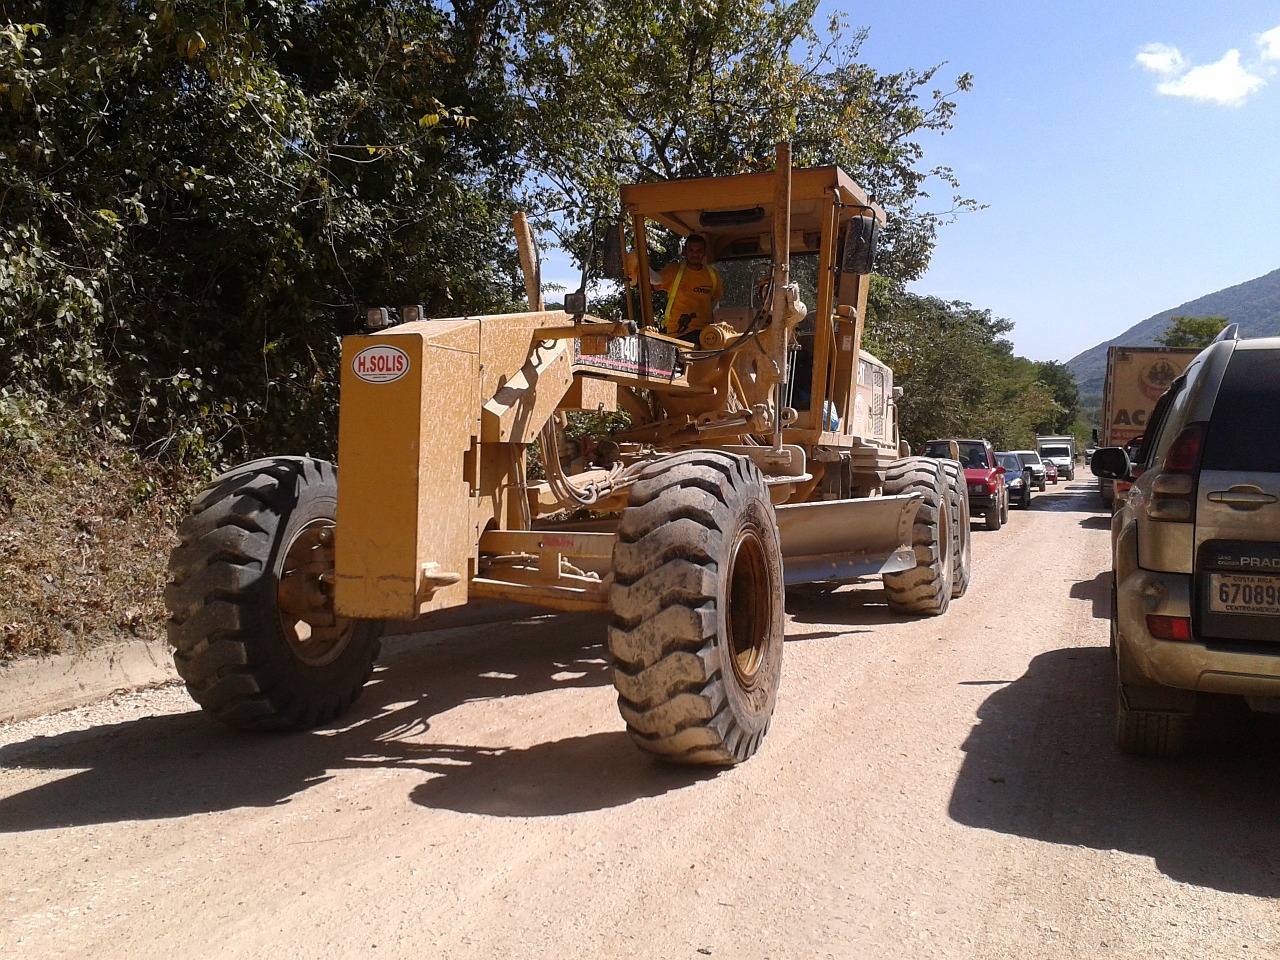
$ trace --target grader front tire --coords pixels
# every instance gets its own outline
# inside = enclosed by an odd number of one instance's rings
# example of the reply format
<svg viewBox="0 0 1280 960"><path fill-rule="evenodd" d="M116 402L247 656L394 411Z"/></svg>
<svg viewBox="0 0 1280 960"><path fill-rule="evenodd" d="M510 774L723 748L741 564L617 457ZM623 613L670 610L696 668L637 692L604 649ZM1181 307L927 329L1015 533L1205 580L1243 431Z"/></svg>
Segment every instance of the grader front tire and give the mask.
<svg viewBox="0 0 1280 960"><path fill-rule="evenodd" d="M961 465L957 461L941 461L947 478L952 518L951 526L953 534L952 550L953 570L952 598L956 599L964 595L970 583L972 562L970 518L967 485Z"/></svg>
<svg viewBox="0 0 1280 960"><path fill-rule="evenodd" d="M952 597L955 573L949 484L941 461L922 457L910 457L891 463L886 475L885 492L892 495L915 493L922 497L913 527L913 543L917 566L906 571L884 574L883 581L890 609L898 613L936 615L944 613Z"/></svg>
<svg viewBox="0 0 1280 960"><path fill-rule="evenodd" d="M223 722L235 728L306 728L332 720L355 700L370 676L380 645L380 623L335 617L331 594L332 542L336 504L336 469L326 461L281 457L247 463L215 479L197 499L178 530L179 545L171 552L165 600L169 612L168 633L177 669L194 701Z"/></svg>
<svg viewBox="0 0 1280 960"><path fill-rule="evenodd" d="M749 460L710 449L679 454L651 466L634 486L619 525L610 602L613 619L607 636L619 709L634 743L664 760L681 764L730 765L746 760L758 750L773 714L781 672L784 594L781 553L775 515L763 477Z"/></svg>

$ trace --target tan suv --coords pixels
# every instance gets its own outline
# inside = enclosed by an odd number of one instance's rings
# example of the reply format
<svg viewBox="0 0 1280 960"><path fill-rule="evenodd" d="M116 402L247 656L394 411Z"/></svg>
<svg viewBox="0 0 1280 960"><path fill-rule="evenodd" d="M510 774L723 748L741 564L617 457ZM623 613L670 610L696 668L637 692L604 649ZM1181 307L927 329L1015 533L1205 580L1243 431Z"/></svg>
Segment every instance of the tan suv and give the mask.
<svg viewBox="0 0 1280 960"><path fill-rule="evenodd" d="M1257 710L1280 712L1280 337L1240 341L1234 323L1194 360L1157 403L1133 463L1123 448L1098 449L1090 462L1095 475L1110 480L1132 480L1134 485L1112 519L1113 573L1112 643L1117 665L1117 741L1123 752L1168 757L1181 752L1189 726L1208 695L1232 695Z"/></svg>

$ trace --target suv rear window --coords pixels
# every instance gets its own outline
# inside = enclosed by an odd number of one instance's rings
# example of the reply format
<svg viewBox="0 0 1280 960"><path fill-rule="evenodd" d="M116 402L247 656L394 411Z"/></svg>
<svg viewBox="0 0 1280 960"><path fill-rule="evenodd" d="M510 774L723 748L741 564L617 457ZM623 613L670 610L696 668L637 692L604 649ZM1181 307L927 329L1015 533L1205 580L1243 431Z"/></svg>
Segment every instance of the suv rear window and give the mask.
<svg viewBox="0 0 1280 960"><path fill-rule="evenodd" d="M1232 355L1213 406L1201 468L1208 470L1280 472L1280 352L1269 350L1237 350Z"/></svg>

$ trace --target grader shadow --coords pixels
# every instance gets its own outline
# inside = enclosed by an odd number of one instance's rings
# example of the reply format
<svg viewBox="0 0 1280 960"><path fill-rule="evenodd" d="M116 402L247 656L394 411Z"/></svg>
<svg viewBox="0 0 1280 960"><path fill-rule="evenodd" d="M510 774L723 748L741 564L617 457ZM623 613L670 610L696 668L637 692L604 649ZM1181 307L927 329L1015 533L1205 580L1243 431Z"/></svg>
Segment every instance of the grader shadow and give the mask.
<svg viewBox="0 0 1280 960"><path fill-rule="evenodd" d="M1280 845L1280 825L1275 798L1280 794L1280 726L1274 718L1254 718L1252 736L1234 744L1205 740L1186 757L1163 762L1122 756L1113 744L1113 676L1108 647L1056 649L1035 657L1024 675L991 694L978 711L978 720L964 745L965 757L950 800L949 814L958 823L1031 839L1151 857L1161 871L1174 880L1223 891L1272 898L1280 896L1280 865L1273 853Z"/></svg>
<svg viewBox="0 0 1280 960"><path fill-rule="evenodd" d="M576 614L465 628L396 641L359 703L336 724L307 732L280 734L241 733L224 728L199 711L150 717L25 741L0 748L0 769L68 770L67 776L0 799L0 834L136 820L154 820L249 807L271 807L351 769L385 768L420 772L427 780L412 790L413 799L425 805L506 816L543 816L607 807L685 787L719 771L662 767L637 749L620 730L549 741L522 749L432 741L431 718L466 704L609 685L602 616Z"/></svg>

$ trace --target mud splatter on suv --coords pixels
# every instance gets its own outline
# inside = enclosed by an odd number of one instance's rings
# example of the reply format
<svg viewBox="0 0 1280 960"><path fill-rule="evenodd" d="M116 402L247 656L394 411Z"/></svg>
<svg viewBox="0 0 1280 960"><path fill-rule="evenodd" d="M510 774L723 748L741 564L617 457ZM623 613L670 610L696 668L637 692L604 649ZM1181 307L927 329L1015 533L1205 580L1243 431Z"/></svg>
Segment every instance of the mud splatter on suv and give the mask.
<svg viewBox="0 0 1280 960"><path fill-rule="evenodd" d="M1280 712L1280 338L1240 340L1234 324L1192 361L1154 408L1142 445L1132 462L1123 448L1098 449L1090 465L1098 477L1134 482L1112 520L1114 590L1111 637L1117 665L1117 742L1124 752L1167 757L1182 751L1189 728L1210 697L1232 697L1259 711Z"/></svg>

